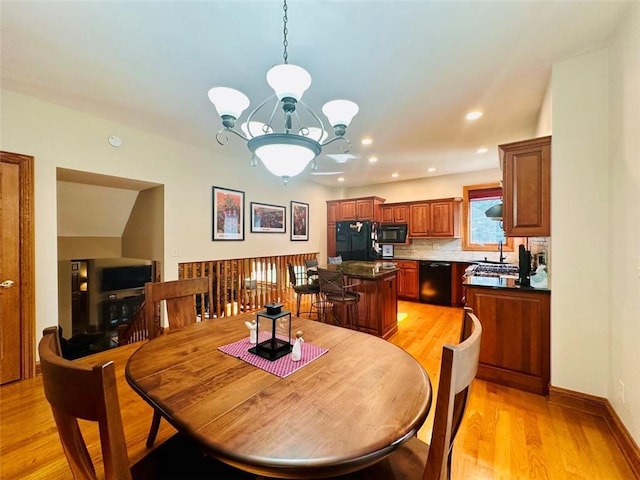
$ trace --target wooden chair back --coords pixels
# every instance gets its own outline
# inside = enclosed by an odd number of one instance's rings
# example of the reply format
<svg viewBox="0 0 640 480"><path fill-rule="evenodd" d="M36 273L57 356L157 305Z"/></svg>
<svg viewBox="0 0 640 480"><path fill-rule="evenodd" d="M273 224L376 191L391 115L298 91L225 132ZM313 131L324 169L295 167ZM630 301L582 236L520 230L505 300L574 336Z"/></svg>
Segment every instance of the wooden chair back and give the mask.
<svg viewBox="0 0 640 480"><path fill-rule="evenodd" d="M160 308L162 301L166 301L169 328L181 328L189 324L195 323L197 318L196 303L196 295L202 295L204 301L204 296L209 294L211 281L210 277L198 277L189 279L161 282L150 282L145 285L145 319L149 340L157 337L162 331L160 323Z"/></svg>
<svg viewBox="0 0 640 480"><path fill-rule="evenodd" d="M293 264L289 263L288 265L288 269L290 284L295 288L297 286L303 285L305 283L304 280L306 273L297 274L295 270L295 268Z"/></svg>
<svg viewBox="0 0 640 480"><path fill-rule="evenodd" d="M341 271L321 268L317 268L320 288L321 293L328 295L339 297L344 297L346 291L344 281L344 276Z"/></svg>
<svg viewBox="0 0 640 480"><path fill-rule="evenodd" d="M482 328L479 320L470 308L465 308L463 314L461 343L455 346L447 344L443 346L441 367L432 434L423 480L442 480L450 478L451 456L454 441L467 406L470 385L476 374L478 366Z"/></svg>
<svg viewBox="0 0 640 480"><path fill-rule="evenodd" d="M38 346L45 395L51 407L62 445L74 479L94 479L98 478L77 420L82 419L97 422L99 426L105 480L132 480L118 397L114 362L97 365L92 368L81 367L68 360L62 359L57 327L48 327L44 331Z"/></svg>

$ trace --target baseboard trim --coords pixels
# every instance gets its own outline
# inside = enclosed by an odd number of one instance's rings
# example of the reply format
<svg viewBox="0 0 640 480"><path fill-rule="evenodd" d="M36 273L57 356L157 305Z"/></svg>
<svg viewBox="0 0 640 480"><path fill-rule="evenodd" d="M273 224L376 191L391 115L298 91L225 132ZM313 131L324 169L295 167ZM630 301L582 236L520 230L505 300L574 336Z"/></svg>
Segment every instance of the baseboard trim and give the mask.
<svg viewBox="0 0 640 480"><path fill-rule="evenodd" d="M636 478L640 480L640 449L616 413L608 399L569 390L557 387L550 386L548 399L549 403L564 407L576 409L603 418L610 430Z"/></svg>

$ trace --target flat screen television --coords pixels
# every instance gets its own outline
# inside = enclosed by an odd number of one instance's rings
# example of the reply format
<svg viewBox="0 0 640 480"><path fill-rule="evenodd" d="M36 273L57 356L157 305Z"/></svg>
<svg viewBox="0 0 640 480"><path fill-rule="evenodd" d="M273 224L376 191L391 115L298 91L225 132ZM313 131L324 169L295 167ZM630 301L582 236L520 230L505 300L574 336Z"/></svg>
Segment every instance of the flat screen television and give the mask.
<svg viewBox="0 0 640 480"><path fill-rule="evenodd" d="M136 265L134 266L109 267L102 269L101 287L103 292L118 290L132 289L144 287L145 283L152 281L152 265Z"/></svg>

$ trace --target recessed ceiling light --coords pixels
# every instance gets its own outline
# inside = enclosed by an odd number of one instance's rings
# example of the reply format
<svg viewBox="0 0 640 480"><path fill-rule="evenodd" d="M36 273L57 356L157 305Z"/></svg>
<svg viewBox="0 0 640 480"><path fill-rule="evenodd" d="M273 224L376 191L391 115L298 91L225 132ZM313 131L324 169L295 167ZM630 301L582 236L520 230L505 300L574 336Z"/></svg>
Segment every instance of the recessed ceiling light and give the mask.
<svg viewBox="0 0 640 480"><path fill-rule="evenodd" d="M338 182L343 182L345 181L344 177L340 177L336 180L338 180Z"/></svg>
<svg viewBox="0 0 640 480"><path fill-rule="evenodd" d="M479 111L471 111L466 115L466 119L469 120L475 120L480 118L483 114L483 112Z"/></svg>
<svg viewBox="0 0 640 480"><path fill-rule="evenodd" d="M481 154L487 153L488 151L489 150L485 147L481 147L476 150L476 153Z"/></svg>
<svg viewBox="0 0 640 480"><path fill-rule="evenodd" d="M396 178L400 175L399 174L394 172L395 173L392 173L391 177Z"/></svg>
<svg viewBox="0 0 640 480"><path fill-rule="evenodd" d="M434 167L429 167L427 171L431 173L431 172L435 172L436 170L436 168Z"/></svg>
<svg viewBox="0 0 640 480"><path fill-rule="evenodd" d="M371 145L372 143L372 139L368 137L366 137L362 139L361 142L362 145Z"/></svg>
<svg viewBox="0 0 640 480"><path fill-rule="evenodd" d="M370 157L369 157L368 161L371 163L374 163L378 161L378 158L374 156Z"/></svg>

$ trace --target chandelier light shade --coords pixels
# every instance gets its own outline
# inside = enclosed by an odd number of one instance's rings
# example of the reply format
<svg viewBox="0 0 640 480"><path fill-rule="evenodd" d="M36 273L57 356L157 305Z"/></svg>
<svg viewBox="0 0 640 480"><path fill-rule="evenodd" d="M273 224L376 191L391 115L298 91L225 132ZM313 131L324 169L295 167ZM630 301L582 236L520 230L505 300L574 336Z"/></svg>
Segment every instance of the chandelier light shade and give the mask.
<svg viewBox="0 0 640 480"><path fill-rule="evenodd" d="M311 76L304 68L291 64L281 64L273 67L267 72L266 78L269 85L274 91L279 101L289 97L299 101L311 84Z"/></svg>
<svg viewBox="0 0 640 480"><path fill-rule="evenodd" d="M329 120L332 126L341 125L348 126L353 118L358 112L359 109L357 104L348 100L334 100L329 102L328 102L322 107L322 111Z"/></svg>
<svg viewBox="0 0 640 480"><path fill-rule="evenodd" d="M224 117L232 117L234 121L248 108L250 102L248 97L239 91L228 87L216 87L209 90L208 95L210 100L214 105L217 111L218 115L224 119Z"/></svg>
<svg viewBox="0 0 640 480"><path fill-rule="evenodd" d="M240 126L240 131L235 129L237 121L250 104L249 98L237 90L226 87L214 87L209 90L208 95L222 121L223 128L218 131L216 137L219 144L223 145L228 142L228 133L233 133L246 141L249 149L252 153L251 165L256 166L259 160L273 174L281 177L286 185L290 177L301 174L310 162L312 170L317 168L317 157L325 146L339 140L343 142L343 153L349 152L351 144L345 136L346 130L354 116L358 113L358 105L350 100L333 100L328 102L321 108L333 129L334 137L327 139L328 134L320 117L302 101L303 94L312 84L311 75L302 67L288 63L287 42L288 7L285 0L283 6L283 29L284 63L272 67L266 74L267 83L273 89L274 94L260 103ZM257 120L258 116L268 110L266 105L273 103L270 115L265 121ZM275 120L279 104L282 117L281 129L276 128Z"/></svg>

